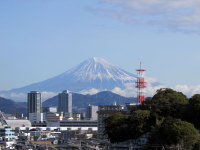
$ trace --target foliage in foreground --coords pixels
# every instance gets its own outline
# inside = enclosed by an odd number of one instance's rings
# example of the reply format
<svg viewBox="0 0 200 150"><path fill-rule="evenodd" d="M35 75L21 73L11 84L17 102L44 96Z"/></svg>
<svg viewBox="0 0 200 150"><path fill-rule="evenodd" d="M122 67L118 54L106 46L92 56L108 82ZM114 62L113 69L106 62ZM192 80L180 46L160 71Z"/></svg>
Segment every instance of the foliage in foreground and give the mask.
<svg viewBox="0 0 200 150"><path fill-rule="evenodd" d="M147 132L151 129L151 125L155 124L153 123L150 115L150 111L146 110L136 110L130 115L132 116L127 116L119 112L109 117L104 120L105 126L105 134L107 134L111 142L121 142L130 139L135 139L142 135L143 133Z"/></svg>
<svg viewBox="0 0 200 150"><path fill-rule="evenodd" d="M197 143L198 139L198 132L194 127L194 125L185 121L179 120L181 119L176 119L169 117L170 118L166 118L158 129L152 136L150 140L150 143L153 144L158 144L166 146L167 145L180 145L182 148L187 149L191 149L193 144Z"/></svg>
<svg viewBox="0 0 200 150"><path fill-rule="evenodd" d="M130 116L125 115L121 113L117 113L105 119L105 132L112 143L125 141L131 139L137 139L142 135L148 132L152 133L150 140L149 140L151 144L158 144L166 147L172 145L180 145L186 149L191 149L194 144L194 147L198 147L198 132L195 128L200 128L200 95L198 94L195 95L188 100L184 94L167 88L158 90L156 94L151 98L149 98L137 107L135 107Z"/></svg>

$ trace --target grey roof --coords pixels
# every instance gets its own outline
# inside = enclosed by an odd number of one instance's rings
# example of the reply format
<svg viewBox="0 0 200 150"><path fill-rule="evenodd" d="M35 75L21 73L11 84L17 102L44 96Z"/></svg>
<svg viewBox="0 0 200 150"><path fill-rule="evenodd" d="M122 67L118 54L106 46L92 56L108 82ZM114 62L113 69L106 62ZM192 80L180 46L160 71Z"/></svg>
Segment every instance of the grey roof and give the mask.
<svg viewBox="0 0 200 150"><path fill-rule="evenodd" d="M10 125L11 128L20 127L31 127L31 122L28 120L17 120L19 119L13 120L15 119L11 120L7 119L6 121L9 127Z"/></svg>

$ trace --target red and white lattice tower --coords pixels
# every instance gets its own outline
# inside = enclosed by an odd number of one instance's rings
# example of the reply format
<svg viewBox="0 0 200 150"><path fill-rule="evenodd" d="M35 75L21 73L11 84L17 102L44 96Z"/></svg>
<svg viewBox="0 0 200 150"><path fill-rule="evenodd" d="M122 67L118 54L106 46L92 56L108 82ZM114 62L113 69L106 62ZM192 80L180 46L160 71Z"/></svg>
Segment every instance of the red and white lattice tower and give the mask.
<svg viewBox="0 0 200 150"><path fill-rule="evenodd" d="M142 103L145 99L144 92L145 87L146 89L145 83L146 83L144 79L143 74L146 70L144 69L142 69L142 64L140 61L140 69L135 70L137 71L137 79L136 83L137 93L137 103Z"/></svg>

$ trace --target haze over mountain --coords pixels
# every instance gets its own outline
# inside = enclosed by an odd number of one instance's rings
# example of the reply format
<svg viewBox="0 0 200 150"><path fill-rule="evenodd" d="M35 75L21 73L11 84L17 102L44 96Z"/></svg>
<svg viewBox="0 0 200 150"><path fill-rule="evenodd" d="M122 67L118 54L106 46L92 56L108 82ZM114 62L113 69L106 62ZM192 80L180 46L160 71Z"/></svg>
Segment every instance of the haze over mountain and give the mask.
<svg viewBox="0 0 200 150"><path fill-rule="evenodd" d="M127 88L127 84L134 84L136 80L136 75L135 75L124 70L112 64L101 58L97 58L95 57L84 61L77 66L55 77L43 81L19 88L13 89L9 91L1 91L0 93L1 95L5 95L5 97L11 98L19 101L23 101L26 100L26 93L30 92L31 91L36 91L43 92L43 94L50 94L49 98L64 90L67 89L73 92L79 92L88 91L92 89L97 91L110 90L110 91L116 88L123 89Z"/></svg>

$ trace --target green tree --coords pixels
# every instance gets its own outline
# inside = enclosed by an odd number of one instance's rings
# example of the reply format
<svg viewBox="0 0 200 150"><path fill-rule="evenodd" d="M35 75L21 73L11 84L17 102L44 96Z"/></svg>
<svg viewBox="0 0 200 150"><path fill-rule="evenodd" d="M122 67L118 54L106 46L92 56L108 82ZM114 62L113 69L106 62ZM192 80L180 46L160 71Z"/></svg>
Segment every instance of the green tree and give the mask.
<svg viewBox="0 0 200 150"><path fill-rule="evenodd" d="M149 110L136 110L134 111L133 111L130 117L129 126L130 139L136 139L142 135L143 134L150 131L155 122L151 116L151 114Z"/></svg>
<svg viewBox="0 0 200 150"><path fill-rule="evenodd" d="M195 150L199 148L198 137L198 133L194 126L200 129L200 120L199 122L200 114L200 95L197 94L190 98L189 101L183 93L172 90L172 89L167 88L158 90L156 94L151 98L147 98L142 104L135 107L130 114L130 116L127 116L121 113L117 113L105 119L105 134L107 134L111 142L120 142L131 139L137 139L142 135L150 131L152 132L152 136L150 139L150 144L158 144L163 145L166 147L176 145L174 146L180 145L184 149L192 149L192 145ZM182 121L182 119L186 121Z"/></svg>
<svg viewBox="0 0 200 150"><path fill-rule="evenodd" d="M111 116L110 116L105 119L104 118L104 123L105 127L104 134L108 136L108 138L112 143L116 142L120 142L123 141L129 137L127 137L124 135L129 133L128 132L126 129L128 128L127 119L128 117L120 112L118 113L116 113Z"/></svg>
<svg viewBox="0 0 200 150"><path fill-rule="evenodd" d="M186 97L183 93L175 91L171 89L167 88L162 88L164 89L159 89L156 94L152 97L151 106L150 105L152 111L156 112L159 116L165 116L163 117L171 116L175 118L181 118L183 114L185 109L184 110L186 103L187 105L188 101Z"/></svg>
<svg viewBox="0 0 200 150"><path fill-rule="evenodd" d="M192 149L193 150L200 150L200 141L196 142L198 143L195 143Z"/></svg>
<svg viewBox="0 0 200 150"><path fill-rule="evenodd" d="M159 129L154 133L150 140L151 143L164 145L165 147L175 145L175 146L179 145L180 146L184 149L191 149L194 144L197 143L198 139L198 132L194 127L194 125L185 121L179 120L181 119L166 118Z"/></svg>
<svg viewBox="0 0 200 150"><path fill-rule="evenodd" d="M109 117L104 120L105 127L105 131L104 132L108 137L112 143L116 142L120 142L131 139L136 139L142 135L143 134L151 130L151 125L152 127L153 123L149 110L136 110L132 112L131 116L129 116L129 117L120 113L117 113Z"/></svg>
<svg viewBox="0 0 200 150"><path fill-rule="evenodd" d="M187 120L192 123L193 123L196 128L200 129L200 94L196 94L194 95L189 99L188 110Z"/></svg>

